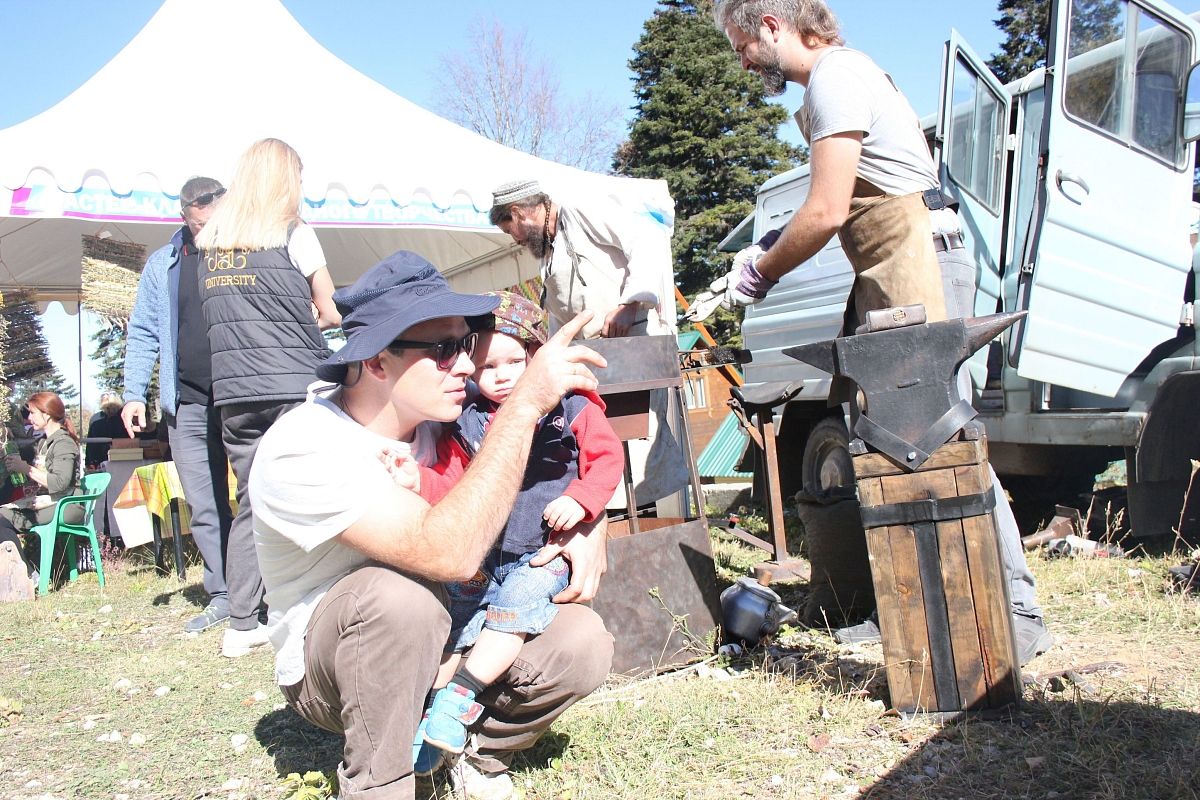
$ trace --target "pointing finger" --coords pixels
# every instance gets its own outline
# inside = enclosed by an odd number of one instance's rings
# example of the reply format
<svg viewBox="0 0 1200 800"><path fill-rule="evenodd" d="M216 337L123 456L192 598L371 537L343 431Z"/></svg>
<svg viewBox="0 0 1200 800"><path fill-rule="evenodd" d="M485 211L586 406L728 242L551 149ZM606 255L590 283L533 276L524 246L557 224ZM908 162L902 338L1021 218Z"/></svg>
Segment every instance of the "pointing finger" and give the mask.
<svg viewBox="0 0 1200 800"><path fill-rule="evenodd" d="M561 327L550 340L564 344L568 343L576 337L587 323L592 319L593 315L592 311L583 311Z"/></svg>

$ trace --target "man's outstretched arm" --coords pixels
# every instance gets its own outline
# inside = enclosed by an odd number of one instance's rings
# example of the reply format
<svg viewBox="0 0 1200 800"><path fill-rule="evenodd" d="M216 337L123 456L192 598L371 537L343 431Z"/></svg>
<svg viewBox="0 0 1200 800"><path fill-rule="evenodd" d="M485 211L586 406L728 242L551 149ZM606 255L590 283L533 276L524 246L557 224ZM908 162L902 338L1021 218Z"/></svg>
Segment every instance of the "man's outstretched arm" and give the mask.
<svg viewBox="0 0 1200 800"><path fill-rule="evenodd" d="M594 391L598 383L587 365L605 366L604 358L590 349L570 343L591 316L587 311L562 327L537 353L492 422L482 446L458 484L438 503L430 507L416 493L392 484L365 513L339 536L342 542L383 563L440 581L465 580L472 577L503 527L521 483L537 420L550 411L567 391Z"/></svg>

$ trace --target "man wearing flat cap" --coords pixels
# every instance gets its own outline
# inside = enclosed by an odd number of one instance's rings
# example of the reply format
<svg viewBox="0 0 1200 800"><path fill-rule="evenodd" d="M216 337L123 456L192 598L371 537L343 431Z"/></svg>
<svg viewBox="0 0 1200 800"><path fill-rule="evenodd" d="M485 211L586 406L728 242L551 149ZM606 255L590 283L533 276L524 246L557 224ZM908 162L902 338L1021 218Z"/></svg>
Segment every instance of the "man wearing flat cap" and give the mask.
<svg viewBox="0 0 1200 800"><path fill-rule="evenodd" d="M553 201L536 180L524 179L507 182L494 190L489 220L542 261L543 305L550 318L552 332L584 309L596 315L583 332L583 338L672 333L661 319L665 303L664 266L668 275L671 258L669 240L645 221L610 201L596 198L574 200L568 205Z"/></svg>
<svg viewBox="0 0 1200 800"><path fill-rule="evenodd" d="M584 338L675 334L664 318L673 308L670 243L651 224L611 201L593 197L554 202L537 180L520 178L495 188L489 220L541 261L542 305L549 317L552 332L582 310L594 312L593 321L580 332ZM639 506L667 497L687 485L688 475L680 449L669 429L666 392L652 392L653 420L649 442L630 441L630 462ZM616 499L612 505L625 505Z"/></svg>
<svg viewBox="0 0 1200 800"><path fill-rule="evenodd" d="M432 506L391 477L384 462L410 456L426 466L444 466L462 453L443 432L460 414L478 328L498 303L497 297L453 293L433 264L404 250L378 264L352 286L334 293L348 342L319 367L308 401L286 414L263 436L250 477L256 543L269 605L269 636L276 650L276 678L287 701L306 720L347 737L338 773L341 798L412 798L414 791L414 739L452 624L443 583L471 579L504 525L521 484L522 470L511 467L528 459L535 423L569 391L594 390L597 381L586 365L605 366L598 353L571 343L590 315L570 321L538 351L490 424L487 438L449 494ZM555 619L543 633L527 639L514 666L476 699L484 706L464 755L452 766L451 781L468 797L506 798L514 792L506 767L513 753L530 747L564 710L604 681L611 663L612 639L597 614L581 603L594 597L606 566L604 520L548 543L539 557L544 564L560 554L570 562L571 577Z"/></svg>

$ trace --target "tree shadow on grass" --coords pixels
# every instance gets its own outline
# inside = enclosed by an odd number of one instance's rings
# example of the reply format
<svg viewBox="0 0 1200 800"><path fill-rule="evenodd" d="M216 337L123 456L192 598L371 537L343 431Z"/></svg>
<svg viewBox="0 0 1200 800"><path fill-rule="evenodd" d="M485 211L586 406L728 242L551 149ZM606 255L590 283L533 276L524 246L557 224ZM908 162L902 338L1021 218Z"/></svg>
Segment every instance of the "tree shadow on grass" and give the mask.
<svg viewBox="0 0 1200 800"><path fill-rule="evenodd" d="M1200 714L1163 707L1152 701L1139 702L1042 696L1024 703L1009 721L986 721L968 718L947 726L858 795L871 800L900 800L969 797L973 800L999 800L1012 797L1081 798L1119 800L1200 799L1195 767L1200 757Z"/></svg>
<svg viewBox="0 0 1200 800"><path fill-rule="evenodd" d="M273 758L278 775L282 777L294 772L301 773L314 770L332 775L343 757L344 737L320 729L303 719L290 706L264 715L255 726L255 738Z"/></svg>

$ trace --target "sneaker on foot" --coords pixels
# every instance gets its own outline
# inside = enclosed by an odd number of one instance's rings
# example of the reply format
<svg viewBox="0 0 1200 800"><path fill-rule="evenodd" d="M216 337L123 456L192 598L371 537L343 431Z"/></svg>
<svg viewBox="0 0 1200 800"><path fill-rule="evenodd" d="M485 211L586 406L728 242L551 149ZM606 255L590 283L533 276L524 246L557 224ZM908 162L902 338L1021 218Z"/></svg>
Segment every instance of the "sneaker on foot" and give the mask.
<svg viewBox="0 0 1200 800"><path fill-rule="evenodd" d="M475 767L465 758L459 758L449 771L451 783L455 796L467 800L508 800L518 796L512 780L507 771L491 773L483 772Z"/></svg>
<svg viewBox="0 0 1200 800"><path fill-rule="evenodd" d="M1019 665L1023 666L1037 656L1047 651L1054 643L1054 639L1046 627L1043 619L1039 617L1030 617L1015 613L1012 615Z"/></svg>
<svg viewBox="0 0 1200 800"><path fill-rule="evenodd" d="M415 776L422 777L431 775L442 766L443 758L442 751L427 741L425 737L430 716L431 709L426 709L417 730L413 745L413 763Z"/></svg>
<svg viewBox="0 0 1200 800"><path fill-rule="evenodd" d="M224 622L228 619L229 615L228 605L220 603L209 603L200 614L188 620L183 627L186 633L197 633L207 630Z"/></svg>
<svg viewBox="0 0 1200 800"><path fill-rule="evenodd" d="M227 628L223 638L221 653L224 657L235 658L247 655L251 650L264 645L268 643L267 626L259 624L256 628L245 631Z"/></svg>
<svg viewBox="0 0 1200 800"><path fill-rule="evenodd" d="M453 682L436 692L429 713L429 717L424 736L425 741L437 748L455 754L461 753L466 745L467 735L467 727L478 719L483 709L482 705L474 701L474 692Z"/></svg>

